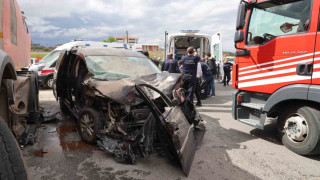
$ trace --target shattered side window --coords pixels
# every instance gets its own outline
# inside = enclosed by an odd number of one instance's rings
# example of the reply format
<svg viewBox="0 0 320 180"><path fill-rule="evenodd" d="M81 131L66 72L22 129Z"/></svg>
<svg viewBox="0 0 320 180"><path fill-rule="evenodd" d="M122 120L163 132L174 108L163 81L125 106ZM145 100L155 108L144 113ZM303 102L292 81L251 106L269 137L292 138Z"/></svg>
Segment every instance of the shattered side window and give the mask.
<svg viewBox="0 0 320 180"><path fill-rule="evenodd" d="M59 57L56 63L55 68L58 69L59 69L60 65L61 62L63 58L66 53L66 50L60 52Z"/></svg>
<svg viewBox="0 0 320 180"><path fill-rule="evenodd" d="M39 63L48 63L59 58L59 56L62 51L60 50L56 50L51 52L40 60Z"/></svg>
<svg viewBox="0 0 320 180"><path fill-rule="evenodd" d="M104 80L118 80L131 77L161 73L157 66L155 66L153 62L146 58L136 57L128 57L108 56L87 56L86 59L87 66L89 70L94 76L94 78Z"/></svg>

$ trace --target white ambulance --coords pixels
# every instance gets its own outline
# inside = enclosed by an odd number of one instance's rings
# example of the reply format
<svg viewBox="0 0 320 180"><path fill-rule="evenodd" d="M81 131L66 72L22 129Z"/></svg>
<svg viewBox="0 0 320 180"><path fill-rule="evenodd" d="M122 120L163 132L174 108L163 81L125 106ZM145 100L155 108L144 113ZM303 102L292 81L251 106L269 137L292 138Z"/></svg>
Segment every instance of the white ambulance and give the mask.
<svg viewBox="0 0 320 180"><path fill-rule="evenodd" d="M222 41L222 37L221 33L216 33L213 35L199 33L199 30L183 30L179 33L171 34L165 33L165 48L164 59L166 59L168 53L173 53L176 60L181 60L182 57L187 54L186 52L188 47L192 46L197 50L198 54L201 58L204 58L206 53L210 52L212 56L216 59L217 66L219 69L220 74L218 75L221 82L223 75L223 62Z"/></svg>

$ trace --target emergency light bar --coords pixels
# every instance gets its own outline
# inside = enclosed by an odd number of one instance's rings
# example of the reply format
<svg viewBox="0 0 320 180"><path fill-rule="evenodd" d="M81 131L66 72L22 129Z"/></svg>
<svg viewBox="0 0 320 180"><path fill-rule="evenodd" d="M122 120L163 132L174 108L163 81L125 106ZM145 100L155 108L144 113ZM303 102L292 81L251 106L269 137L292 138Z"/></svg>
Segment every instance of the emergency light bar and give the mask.
<svg viewBox="0 0 320 180"><path fill-rule="evenodd" d="M199 33L201 31L199 30L182 30L179 32L184 33Z"/></svg>

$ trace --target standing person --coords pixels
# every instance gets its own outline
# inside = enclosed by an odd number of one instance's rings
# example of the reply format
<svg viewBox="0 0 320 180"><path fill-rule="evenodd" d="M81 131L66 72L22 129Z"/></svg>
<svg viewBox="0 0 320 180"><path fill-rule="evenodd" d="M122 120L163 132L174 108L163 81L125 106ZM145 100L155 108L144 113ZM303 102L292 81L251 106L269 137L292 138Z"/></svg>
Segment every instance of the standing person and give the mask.
<svg viewBox="0 0 320 180"><path fill-rule="evenodd" d="M217 72L216 59L212 57L211 58L211 53L206 53L206 56L205 56L207 64L209 67L211 71L213 78L208 87L208 92L207 90L208 94L207 94L209 97L211 92L211 96L215 96L215 78L217 74Z"/></svg>
<svg viewBox="0 0 320 180"><path fill-rule="evenodd" d="M201 80L203 74L202 67L200 63L200 61L197 66L197 76L196 74L197 79L196 83L195 94L197 99L197 103L196 106L202 106L201 99L201 90L200 86L201 82L202 78Z"/></svg>
<svg viewBox="0 0 320 180"><path fill-rule="evenodd" d="M208 92L209 88L208 88L211 83L213 80L213 75L210 68L207 64L202 61L200 63L201 65L202 73L204 82L202 83L201 90L202 92L204 89L204 93L203 98L207 98L208 94L209 94Z"/></svg>
<svg viewBox="0 0 320 180"><path fill-rule="evenodd" d="M183 71L182 61L180 59L178 62L178 68L180 73L184 72Z"/></svg>
<svg viewBox="0 0 320 180"><path fill-rule="evenodd" d="M233 64L228 62L228 60L226 59L223 65L224 75L223 81L224 85L224 86L229 85L230 79L231 67L232 69Z"/></svg>
<svg viewBox="0 0 320 180"><path fill-rule="evenodd" d="M149 57L149 52L148 51L144 51L143 54L147 57L157 66L159 66L159 61L153 59Z"/></svg>
<svg viewBox="0 0 320 180"><path fill-rule="evenodd" d="M191 80L188 86L188 95L187 99L192 103L193 103L193 98L195 90L197 79L196 74L197 76L197 67L200 60L200 58L198 55L194 55L194 49L193 47L189 47L187 50L188 55L182 58L183 74L187 74L191 75Z"/></svg>
<svg viewBox="0 0 320 180"><path fill-rule="evenodd" d="M163 71L168 71L170 73L180 73L179 66L178 68L178 63L177 61L173 59L173 55L174 54L170 53L167 55L167 59L166 60L162 62L161 69Z"/></svg>
<svg viewBox="0 0 320 180"><path fill-rule="evenodd" d="M158 66L159 69L161 69L162 63L161 58L159 56L158 59L155 60L157 60L159 65Z"/></svg>

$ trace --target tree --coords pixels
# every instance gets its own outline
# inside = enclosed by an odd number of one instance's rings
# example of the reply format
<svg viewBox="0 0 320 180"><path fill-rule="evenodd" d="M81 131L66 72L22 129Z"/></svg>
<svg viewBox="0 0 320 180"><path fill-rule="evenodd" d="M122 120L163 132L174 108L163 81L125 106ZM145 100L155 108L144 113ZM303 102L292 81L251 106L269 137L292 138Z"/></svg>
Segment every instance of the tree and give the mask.
<svg viewBox="0 0 320 180"><path fill-rule="evenodd" d="M108 36L110 37L106 40L103 40L103 42L109 42L107 43L117 42L116 38L112 37L114 36Z"/></svg>

